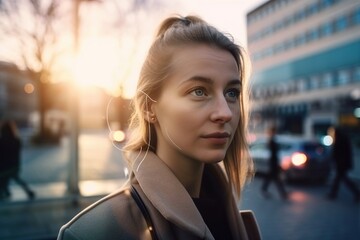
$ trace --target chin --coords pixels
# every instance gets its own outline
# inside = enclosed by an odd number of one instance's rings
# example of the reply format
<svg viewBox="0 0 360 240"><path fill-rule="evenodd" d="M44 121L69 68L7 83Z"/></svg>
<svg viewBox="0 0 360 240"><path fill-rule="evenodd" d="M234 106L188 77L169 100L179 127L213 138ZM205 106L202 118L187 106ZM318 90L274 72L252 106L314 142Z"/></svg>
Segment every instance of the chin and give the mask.
<svg viewBox="0 0 360 240"><path fill-rule="evenodd" d="M218 154L210 153L212 154L204 155L203 155L202 159L201 157L202 161L202 162L207 163L217 163L221 162L225 158L225 154Z"/></svg>

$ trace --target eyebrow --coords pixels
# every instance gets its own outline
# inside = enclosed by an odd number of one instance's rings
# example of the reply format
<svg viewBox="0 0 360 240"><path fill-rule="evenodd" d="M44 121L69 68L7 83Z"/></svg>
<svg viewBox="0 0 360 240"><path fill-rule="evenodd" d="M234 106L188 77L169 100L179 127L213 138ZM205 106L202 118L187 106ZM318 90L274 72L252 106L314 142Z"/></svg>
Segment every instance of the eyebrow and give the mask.
<svg viewBox="0 0 360 240"><path fill-rule="evenodd" d="M192 81L197 82L201 82L212 85L214 84L214 80L213 80L210 78L205 77L201 76L194 76L189 79L183 82L181 85L185 83L190 81L190 82ZM234 80L230 80L227 85L232 85L239 84L241 87L241 81L238 79L232 79Z"/></svg>

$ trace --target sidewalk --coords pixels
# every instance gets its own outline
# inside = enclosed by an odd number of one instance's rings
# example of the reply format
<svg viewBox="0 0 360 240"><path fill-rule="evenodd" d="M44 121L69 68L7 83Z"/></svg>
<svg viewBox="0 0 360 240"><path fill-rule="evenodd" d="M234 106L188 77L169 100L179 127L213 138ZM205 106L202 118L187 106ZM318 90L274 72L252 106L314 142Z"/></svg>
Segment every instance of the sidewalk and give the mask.
<svg viewBox="0 0 360 240"><path fill-rule="evenodd" d="M30 185L36 194L35 200L28 200L25 194L18 186L11 186L12 195L11 200L4 201L0 201L0 240L51 240L56 239L60 227L78 213L78 212L107 194L122 186L125 181L124 179L118 179L114 180L88 181L80 182L79 187L81 192L81 196L72 196L67 194L65 183L57 183Z"/></svg>

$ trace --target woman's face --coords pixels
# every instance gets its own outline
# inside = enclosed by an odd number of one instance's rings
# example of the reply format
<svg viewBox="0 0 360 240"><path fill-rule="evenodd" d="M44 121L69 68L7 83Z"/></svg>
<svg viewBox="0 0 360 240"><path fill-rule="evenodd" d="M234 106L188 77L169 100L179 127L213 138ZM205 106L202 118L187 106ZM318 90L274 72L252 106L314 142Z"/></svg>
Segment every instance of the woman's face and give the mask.
<svg viewBox="0 0 360 240"><path fill-rule="evenodd" d="M239 124L240 112L239 96L241 87L237 65L235 59L229 52L203 44L196 44L176 49L171 65L172 69L170 76L165 82L157 102L152 104L151 109L156 117L155 127L158 141L156 151L159 157L165 159L171 159L175 161L183 159L199 161L205 163L213 163L223 160Z"/></svg>

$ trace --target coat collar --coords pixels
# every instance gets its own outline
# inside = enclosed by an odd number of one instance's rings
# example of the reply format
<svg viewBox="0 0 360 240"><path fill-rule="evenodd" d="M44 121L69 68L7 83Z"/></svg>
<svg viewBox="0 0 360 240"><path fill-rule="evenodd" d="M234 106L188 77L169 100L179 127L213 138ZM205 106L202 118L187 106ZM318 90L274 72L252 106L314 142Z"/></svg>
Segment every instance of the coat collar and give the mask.
<svg viewBox="0 0 360 240"><path fill-rule="evenodd" d="M133 173L141 188L146 196L155 208L169 221L192 232L203 239L214 239L210 231L203 220L192 199L184 187L164 162L160 159L153 152L149 151L150 152L140 152L135 158L133 166Z"/></svg>

